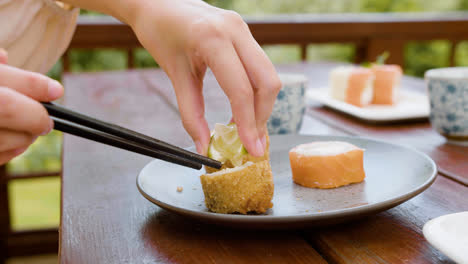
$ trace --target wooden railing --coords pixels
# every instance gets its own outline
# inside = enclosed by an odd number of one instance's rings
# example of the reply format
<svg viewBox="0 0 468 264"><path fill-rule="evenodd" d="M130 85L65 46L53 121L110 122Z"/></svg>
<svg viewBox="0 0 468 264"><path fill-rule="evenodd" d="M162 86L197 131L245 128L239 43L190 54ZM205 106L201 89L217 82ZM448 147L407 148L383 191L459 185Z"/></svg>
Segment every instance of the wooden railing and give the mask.
<svg viewBox="0 0 468 264"><path fill-rule="evenodd" d="M404 47L407 42L414 41L443 39L451 42L450 64L454 66L455 49L460 40L468 40L468 12L463 13L417 14L338 14L316 15L280 15L254 18L249 16L245 18L255 38L261 45L280 44L295 44L301 46L301 60L307 60L307 45L313 43L349 43L355 46L355 62L370 61L374 60L376 56L384 51L390 51L389 63L394 63L404 66ZM130 27L110 17L94 17L80 17L76 31L69 48L63 58L65 71L69 71L70 65L68 51L75 48L91 49L96 48L116 48L125 50L128 55L127 68L134 68L133 49L141 46ZM7 182L12 178L0 165L0 264L6 255L13 256L53 251L57 249L58 234L56 229L40 231L18 232L12 232L9 224ZM50 173L41 175L23 175L20 177L29 177L50 176Z"/></svg>
<svg viewBox="0 0 468 264"><path fill-rule="evenodd" d="M0 264L6 263L6 258L18 256L25 256L37 254L52 253L57 252L58 248L58 228L51 228L36 230L24 230L18 231L12 230L10 220L9 198L8 187L8 182L13 179L18 180L29 178L60 176L62 172L50 172L23 174L8 174L5 166L0 166Z"/></svg>
<svg viewBox="0 0 468 264"><path fill-rule="evenodd" d="M441 39L451 41L450 64L454 65L455 50L458 43L462 40L468 40L468 12L457 12L453 13L433 13L344 14L308 15L277 15L258 18L250 17L245 18L255 39L262 45L277 44L298 44L301 48L301 57L304 61L307 57L307 45L313 43L349 43L355 45L355 62L371 61L384 51L390 51L389 63L394 63L404 66L404 47L407 42L412 41L437 40ZM71 43L70 48L118 48L126 50L128 54L128 67L133 68L133 54L132 49L141 46L130 27L110 17L92 16L94 17L80 17L77 29ZM65 56L64 70L69 70L68 56Z"/></svg>

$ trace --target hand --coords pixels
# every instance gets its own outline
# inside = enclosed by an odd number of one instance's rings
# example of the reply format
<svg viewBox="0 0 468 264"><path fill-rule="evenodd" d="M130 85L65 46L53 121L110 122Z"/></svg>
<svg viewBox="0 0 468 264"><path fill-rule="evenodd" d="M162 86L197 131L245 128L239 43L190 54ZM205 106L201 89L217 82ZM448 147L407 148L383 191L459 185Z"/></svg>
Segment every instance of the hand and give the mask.
<svg viewBox="0 0 468 264"><path fill-rule="evenodd" d="M147 1L143 0L130 8L132 16L124 20L132 26L142 44L147 49L166 72L170 78L174 87L184 127L192 137L199 153L206 154L210 138L210 132L204 116L204 102L202 94L203 78L207 68L210 67L221 87L230 100L234 121L237 125L241 139L250 154L257 156L263 155L265 145L266 123L270 115L278 92L281 87L281 83L273 65L251 34L247 25L237 13L217 8L197 0L151 0Z"/></svg>
<svg viewBox="0 0 468 264"><path fill-rule="evenodd" d="M54 100L62 96L63 92L63 88L58 82L40 74L26 71L6 65L7 61L7 54L4 49L0 49L0 164L4 164L16 156L24 152L29 145L33 143L37 136L49 133L53 127L53 122L49 117L46 110L38 101L46 102Z"/></svg>

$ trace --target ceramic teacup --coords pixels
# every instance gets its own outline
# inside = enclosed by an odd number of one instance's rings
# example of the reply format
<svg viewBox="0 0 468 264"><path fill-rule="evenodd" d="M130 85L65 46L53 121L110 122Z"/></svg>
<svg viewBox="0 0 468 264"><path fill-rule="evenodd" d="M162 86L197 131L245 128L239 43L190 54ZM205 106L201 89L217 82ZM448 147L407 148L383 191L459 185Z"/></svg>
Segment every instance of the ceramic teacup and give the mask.
<svg viewBox="0 0 468 264"><path fill-rule="evenodd" d="M277 134L282 134L297 133L301 127L304 111L305 113L305 96L307 80L306 76L298 74L278 74L282 83L282 87L277 96L274 106L273 111L267 124L269 135Z"/></svg>
<svg viewBox="0 0 468 264"><path fill-rule="evenodd" d="M430 120L433 128L446 138L452 143L459 143L465 145L468 141L468 67L453 67L449 68L445 68L433 69L426 72L425 76L430 102Z"/></svg>

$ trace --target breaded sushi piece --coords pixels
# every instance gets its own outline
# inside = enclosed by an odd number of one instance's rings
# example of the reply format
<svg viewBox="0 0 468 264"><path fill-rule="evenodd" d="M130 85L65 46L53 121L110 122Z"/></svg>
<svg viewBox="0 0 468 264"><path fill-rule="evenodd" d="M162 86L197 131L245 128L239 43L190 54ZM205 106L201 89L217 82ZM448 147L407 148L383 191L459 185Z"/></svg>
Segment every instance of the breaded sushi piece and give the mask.
<svg viewBox="0 0 468 264"><path fill-rule="evenodd" d="M332 70L329 77L330 89L330 94L332 98L360 107L366 106L371 103L373 96L373 83L374 77L373 72L369 69L361 67L349 66L341 66Z"/></svg>
<svg viewBox="0 0 468 264"><path fill-rule="evenodd" d="M269 135L267 133L266 138L266 147L264 155L260 157L256 157L246 153L242 159L242 164L243 164L249 161L254 163L266 160L269 161L269 147L270 143L269 139ZM225 162L224 162L220 170L224 169L229 168L233 168L235 167L229 160ZM207 166L204 166L205 168L206 173L212 173L218 171L220 171L218 169Z"/></svg>
<svg viewBox="0 0 468 264"><path fill-rule="evenodd" d="M373 87L374 85L374 90L372 102L374 104L383 104L390 105L395 104L398 97L400 82L402 75L402 68L398 65L373 65L371 69L373 72L375 77Z"/></svg>
<svg viewBox="0 0 468 264"><path fill-rule="evenodd" d="M292 172L293 181L298 184L306 187L315 188L334 188L363 181L365 177L363 162L363 156L364 150L346 142L332 141L315 142L299 145L289 151L289 155Z"/></svg>
<svg viewBox="0 0 468 264"><path fill-rule="evenodd" d="M249 212L264 213L273 206L272 201L274 190L273 178L269 162L267 160L255 163L249 161L242 165L234 168L228 168L209 174L205 174L200 176L202 186L205 197L205 204L210 211L218 213L236 213L246 214Z"/></svg>

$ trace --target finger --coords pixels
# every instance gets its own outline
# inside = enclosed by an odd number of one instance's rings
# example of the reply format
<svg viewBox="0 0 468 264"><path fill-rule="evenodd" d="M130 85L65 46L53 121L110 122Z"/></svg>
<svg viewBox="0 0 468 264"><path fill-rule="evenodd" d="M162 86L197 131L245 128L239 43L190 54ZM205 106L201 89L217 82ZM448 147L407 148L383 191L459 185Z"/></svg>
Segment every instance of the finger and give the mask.
<svg viewBox="0 0 468 264"><path fill-rule="evenodd" d="M204 115L204 101L202 92L203 78L198 78L192 75L189 70L184 71L182 70L178 72L178 76L172 78L179 108L183 125L186 130L192 138L197 148L197 152L203 155L206 155L210 137L210 133L208 125Z"/></svg>
<svg viewBox="0 0 468 264"><path fill-rule="evenodd" d="M38 73L30 72L6 65L0 63L0 86L8 87L28 96L38 101L45 102L53 101L59 98L63 95L63 89L62 85L58 82L52 79Z"/></svg>
<svg viewBox="0 0 468 264"><path fill-rule="evenodd" d="M0 165L2 165L6 163L15 157L23 153L27 148L25 147L26 148L22 148L8 151L4 152L0 152Z"/></svg>
<svg viewBox="0 0 468 264"><path fill-rule="evenodd" d="M234 31L233 41L236 51L239 56L246 71L250 81L254 89L255 115L256 123L260 138L265 142L266 124L271 114L278 93L281 88L281 82L273 65L265 53L252 36L246 24L245 26L240 26L237 31Z"/></svg>
<svg viewBox="0 0 468 264"><path fill-rule="evenodd" d="M0 87L0 128L29 133L33 135L43 135L49 133L53 127L53 121L50 119L46 110L40 103L24 95L6 87Z"/></svg>
<svg viewBox="0 0 468 264"><path fill-rule="evenodd" d="M263 145L263 149L268 150L266 149L267 145L267 129L266 125L261 129L261 133L259 130L259 137L262 144ZM235 123L235 122L232 116L228 124Z"/></svg>
<svg viewBox="0 0 468 264"><path fill-rule="evenodd" d="M239 131L239 135L244 145L249 153L255 156L263 156L264 149L258 136L258 132L256 127L254 101L254 97L253 90L242 64L233 46L229 42L225 43L215 41L212 45L207 45L207 49L202 54L207 54L206 59L207 64L211 69L221 87L229 99L234 119Z"/></svg>
<svg viewBox="0 0 468 264"><path fill-rule="evenodd" d="M13 131L12 130L0 129L0 152L3 152L26 147L28 146L34 141L36 137L28 133Z"/></svg>
<svg viewBox="0 0 468 264"><path fill-rule="evenodd" d="M0 49L0 64L7 64L8 60L8 54L6 50L1 48Z"/></svg>

